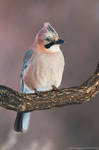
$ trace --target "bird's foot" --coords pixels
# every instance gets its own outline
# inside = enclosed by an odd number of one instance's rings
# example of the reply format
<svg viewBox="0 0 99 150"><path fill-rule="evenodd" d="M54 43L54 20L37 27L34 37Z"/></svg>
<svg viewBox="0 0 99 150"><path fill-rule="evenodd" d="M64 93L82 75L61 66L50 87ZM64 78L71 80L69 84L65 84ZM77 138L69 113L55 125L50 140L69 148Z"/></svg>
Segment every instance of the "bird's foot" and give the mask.
<svg viewBox="0 0 99 150"><path fill-rule="evenodd" d="M52 87L53 89L52 90L56 91L60 90L54 85Z"/></svg>
<svg viewBox="0 0 99 150"><path fill-rule="evenodd" d="M41 96L41 92L36 89L34 89L36 95L40 97Z"/></svg>

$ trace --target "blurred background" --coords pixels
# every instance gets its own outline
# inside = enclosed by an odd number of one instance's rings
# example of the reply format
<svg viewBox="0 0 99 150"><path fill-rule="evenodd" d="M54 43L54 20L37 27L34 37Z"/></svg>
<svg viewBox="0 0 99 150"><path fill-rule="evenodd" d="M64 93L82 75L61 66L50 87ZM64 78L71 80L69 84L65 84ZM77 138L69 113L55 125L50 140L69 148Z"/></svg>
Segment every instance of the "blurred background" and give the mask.
<svg viewBox="0 0 99 150"><path fill-rule="evenodd" d="M94 71L99 60L99 0L34 0L0 0L0 84L8 86L16 90L20 91L20 73L22 66L22 62L23 56L26 50L32 43L36 34L43 25L44 22L50 22L59 34L65 41L65 43L61 48L65 57L66 64L62 83L61 88L79 85L85 81ZM81 105L74 105L61 108L56 108L49 110L40 111L36 111L32 112L31 121L29 131L25 134L17 134L13 131L12 131L16 114L16 112L10 111L0 108L0 150L60 150L77 149L77 147L89 147L90 150L93 147L99 147L99 120L98 116L99 112L99 94L94 99L94 101Z"/></svg>

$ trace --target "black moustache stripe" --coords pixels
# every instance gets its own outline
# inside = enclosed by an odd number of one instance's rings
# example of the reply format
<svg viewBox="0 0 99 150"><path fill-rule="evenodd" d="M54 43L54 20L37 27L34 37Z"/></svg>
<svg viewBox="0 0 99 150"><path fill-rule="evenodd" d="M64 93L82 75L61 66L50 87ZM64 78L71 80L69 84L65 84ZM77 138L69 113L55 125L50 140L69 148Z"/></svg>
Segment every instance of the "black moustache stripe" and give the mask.
<svg viewBox="0 0 99 150"><path fill-rule="evenodd" d="M45 45L45 48L49 48L56 43L52 42L50 43Z"/></svg>

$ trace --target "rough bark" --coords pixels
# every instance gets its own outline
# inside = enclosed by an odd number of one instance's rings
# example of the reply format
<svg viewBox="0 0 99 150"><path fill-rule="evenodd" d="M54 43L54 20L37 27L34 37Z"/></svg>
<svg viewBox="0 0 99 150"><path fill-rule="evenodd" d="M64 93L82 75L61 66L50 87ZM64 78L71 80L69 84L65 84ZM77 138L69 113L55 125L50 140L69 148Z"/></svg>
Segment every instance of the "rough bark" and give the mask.
<svg viewBox="0 0 99 150"><path fill-rule="evenodd" d="M58 90L54 90L46 92L42 92L34 94L23 94L16 91L8 87L0 85L0 106L1 106L7 109L17 111L22 111L26 112L30 111L39 110L49 109L54 107L58 107L65 106L73 104L81 104L85 102L90 101L92 97L96 95L99 91L99 64L98 64L95 72L89 79L79 86L62 89Z"/></svg>

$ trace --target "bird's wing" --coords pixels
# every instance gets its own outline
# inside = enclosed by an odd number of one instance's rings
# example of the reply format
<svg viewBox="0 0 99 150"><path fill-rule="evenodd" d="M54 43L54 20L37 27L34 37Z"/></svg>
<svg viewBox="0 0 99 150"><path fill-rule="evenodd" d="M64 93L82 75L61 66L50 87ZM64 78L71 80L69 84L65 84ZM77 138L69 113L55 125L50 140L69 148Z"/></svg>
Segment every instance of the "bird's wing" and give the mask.
<svg viewBox="0 0 99 150"><path fill-rule="evenodd" d="M23 67L21 73L21 89L22 93L24 90L24 86L23 75L25 71L28 67L29 62L33 53L33 51L31 50L27 50L24 56L23 61Z"/></svg>

